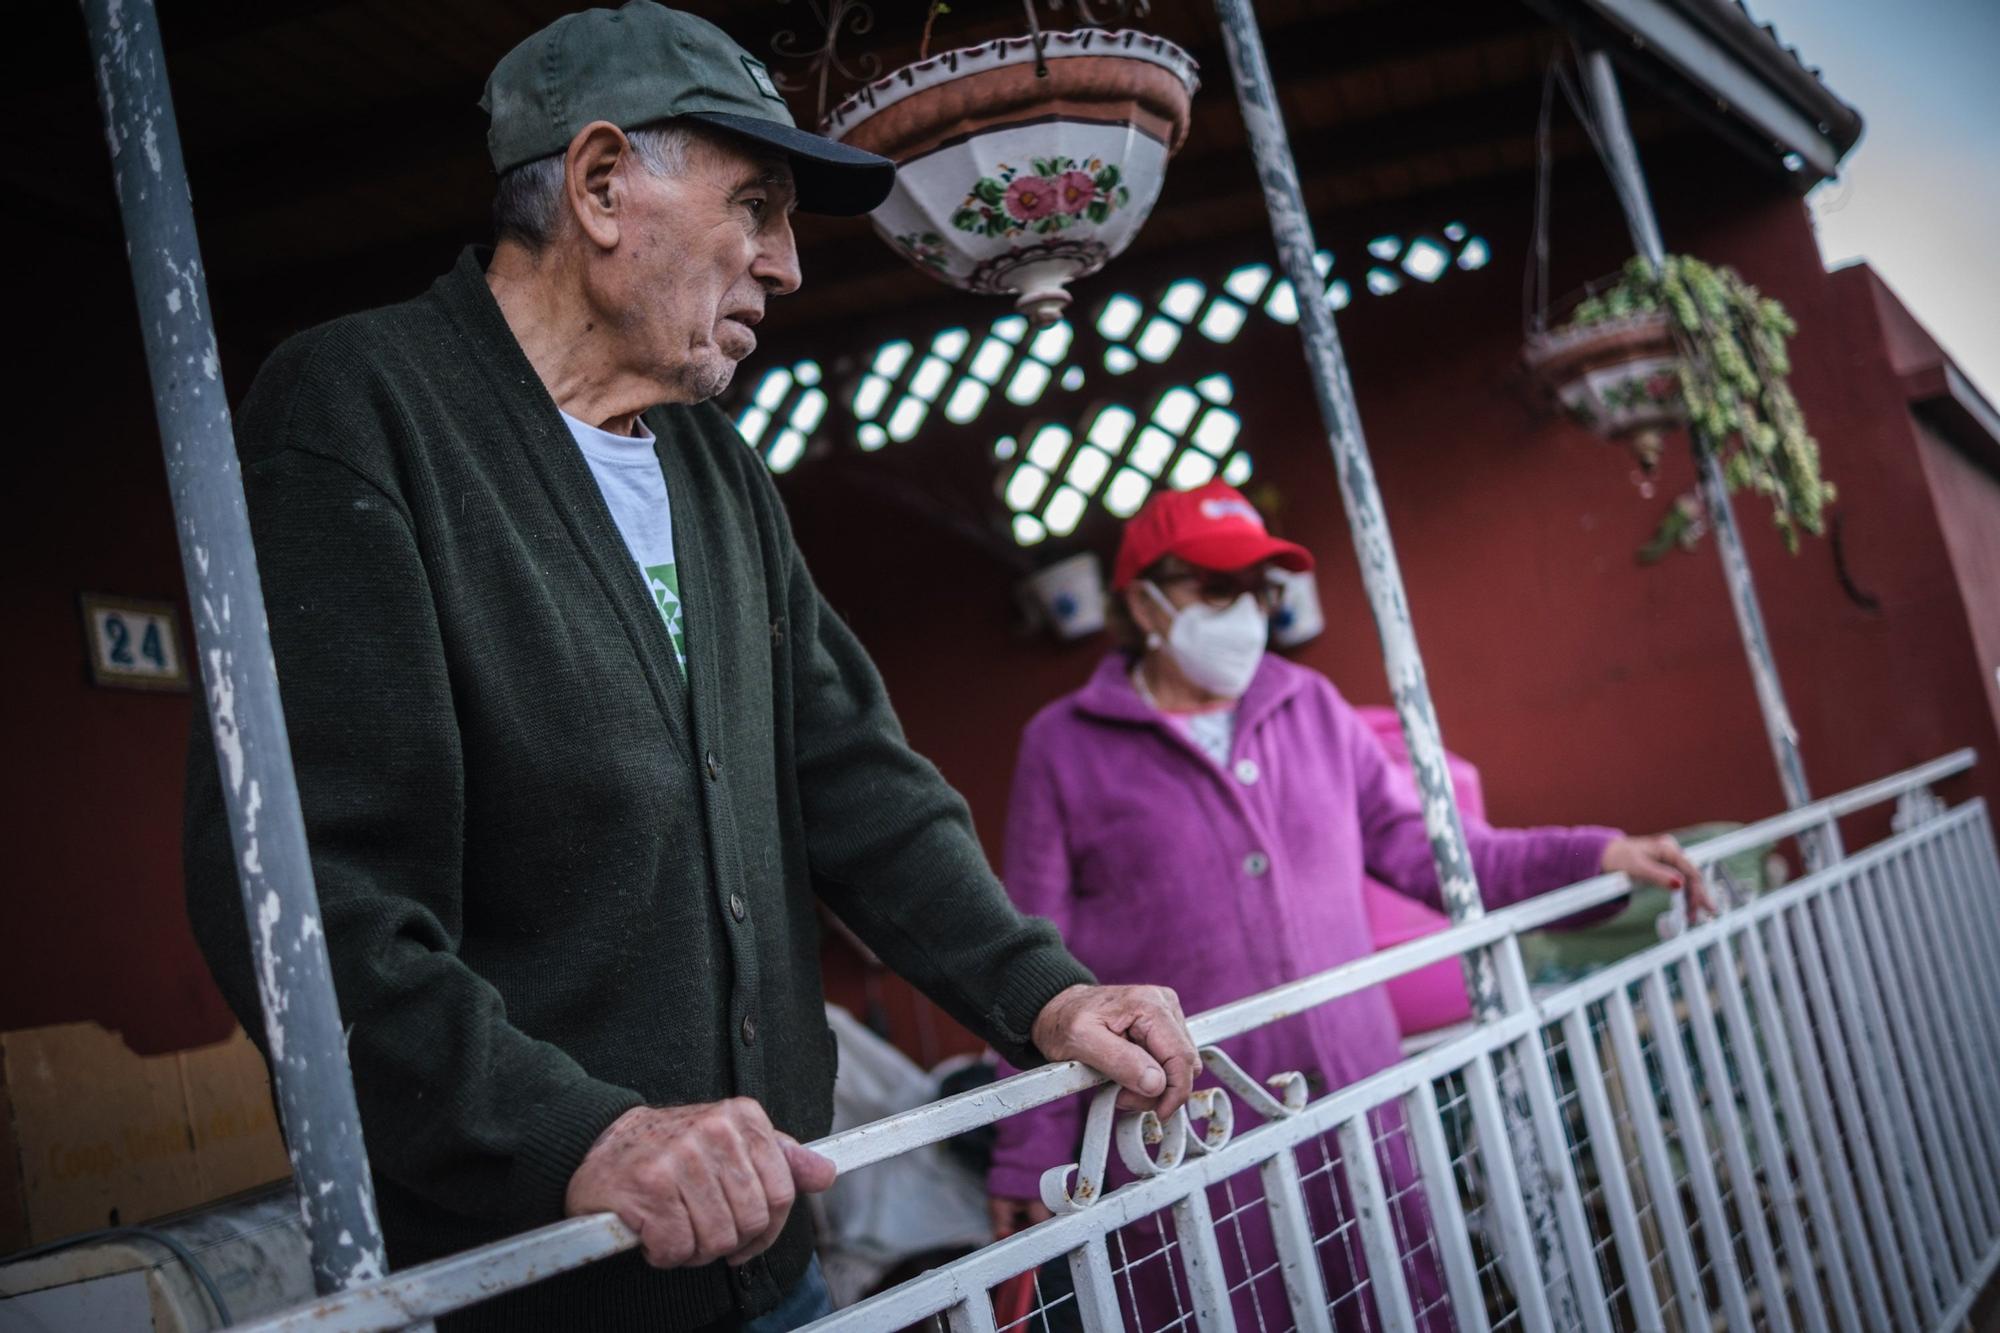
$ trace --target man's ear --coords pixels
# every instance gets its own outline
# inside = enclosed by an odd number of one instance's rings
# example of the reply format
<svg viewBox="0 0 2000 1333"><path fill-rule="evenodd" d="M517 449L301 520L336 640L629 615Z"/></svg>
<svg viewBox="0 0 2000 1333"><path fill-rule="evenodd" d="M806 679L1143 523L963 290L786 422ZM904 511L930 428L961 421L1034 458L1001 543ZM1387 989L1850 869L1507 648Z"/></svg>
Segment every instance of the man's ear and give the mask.
<svg viewBox="0 0 2000 1333"><path fill-rule="evenodd" d="M572 140L565 154L564 195L566 204L586 237L600 249L614 249L620 240L621 213L624 203L624 179L620 167L630 159L631 149L625 134L610 122L596 121L584 127Z"/></svg>

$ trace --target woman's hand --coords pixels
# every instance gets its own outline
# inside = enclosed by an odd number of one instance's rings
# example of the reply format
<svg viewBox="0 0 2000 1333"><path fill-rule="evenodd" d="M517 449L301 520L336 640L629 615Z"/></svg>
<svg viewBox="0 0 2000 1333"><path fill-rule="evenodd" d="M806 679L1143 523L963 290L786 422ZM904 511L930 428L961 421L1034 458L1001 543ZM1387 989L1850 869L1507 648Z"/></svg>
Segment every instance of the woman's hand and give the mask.
<svg viewBox="0 0 2000 1333"><path fill-rule="evenodd" d="M1687 917L1691 923L1715 912L1701 871L1685 854L1676 840L1668 835L1621 836L1607 844L1600 867L1607 872L1623 873L1636 882L1647 883L1687 894Z"/></svg>
<svg viewBox="0 0 2000 1333"><path fill-rule="evenodd" d="M995 1241L1002 1240L1015 1233L1052 1217L1052 1212L1038 1199L1022 1199L994 1196L989 1198L989 1215L992 1223Z"/></svg>

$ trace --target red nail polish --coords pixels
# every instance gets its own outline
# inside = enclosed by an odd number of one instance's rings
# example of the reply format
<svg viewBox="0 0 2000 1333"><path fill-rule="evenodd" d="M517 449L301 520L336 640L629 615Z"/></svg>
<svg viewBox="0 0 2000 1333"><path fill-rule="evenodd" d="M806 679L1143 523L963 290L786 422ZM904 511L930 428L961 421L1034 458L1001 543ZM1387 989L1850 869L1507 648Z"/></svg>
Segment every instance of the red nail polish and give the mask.
<svg viewBox="0 0 2000 1333"><path fill-rule="evenodd" d="M1670 881L1671 889L1678 890L1683 887L1683 880L1679 877L1673 877Z"/></svg>

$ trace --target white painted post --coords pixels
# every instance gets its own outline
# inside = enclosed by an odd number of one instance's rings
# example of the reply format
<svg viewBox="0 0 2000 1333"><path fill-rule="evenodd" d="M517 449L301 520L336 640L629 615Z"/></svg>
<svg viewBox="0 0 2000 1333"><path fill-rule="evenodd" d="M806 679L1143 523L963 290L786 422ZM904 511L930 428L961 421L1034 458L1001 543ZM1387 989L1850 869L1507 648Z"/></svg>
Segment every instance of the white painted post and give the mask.
<svg viewBox="0 0 2000 1333"><path fill-rule="evenodd" d="M1382 645L1385 668L1409 752L1444 904L1454 923L1478 918L1484 910L1400 573L1332 311L1314 263L1315 241L1251 0L1216 0L1216 9L1246 134L1261 183L1282 269L1295 292L1301 336L1365 588ZM1577 1296L1561 1275L1562 1233L1546 1172L1530 1134L1509 1134L1506 1139L1522 1155L1521 1174L1535 1255L1564 1328L1579 1323ZM1477 950L1463 959L1474 1014L1488 1022L1506 1011L1493 958L1488 950ZM1525 1124L1532 1116L1517 1073L1502 1067L1505 1107L1513 1123Z"/></svg>
<svg viewBox="0 0 2000 1333"><path fill-rule="evenodd" d="M196 228L155 6L86 0L82 4L145 345L211 727L261 998L273 1082L308 1235L315 1286L322 1295L382 1276L387 1264L316 895Z"/></svg>

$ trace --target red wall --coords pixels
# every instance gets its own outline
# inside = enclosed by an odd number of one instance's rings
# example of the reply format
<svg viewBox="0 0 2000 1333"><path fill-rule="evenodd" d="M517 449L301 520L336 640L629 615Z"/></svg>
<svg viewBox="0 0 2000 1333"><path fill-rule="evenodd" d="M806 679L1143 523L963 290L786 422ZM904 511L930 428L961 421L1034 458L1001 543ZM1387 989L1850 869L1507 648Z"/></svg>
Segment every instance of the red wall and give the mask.
<svg viewBox="0 0 2000 1333"><path fill-rule="evenodd" d="M1928 426L1919 424L1920 451L1956 575L1963 611L1975 642L1979 677L1994 715L2000 718L2000 478L1975 464L1967 455Z"/></svg>
<svg viewBox="0 0 2000 1333"><path fill-rule="evenodd" d="M0 767L8 887L0 896L0 1030L92 1018L119 1032L141 1053L158 1053L220 1039L234 1026L191 939L182 907L179 847L182 773L192 696L103 688L91 685L77 595L85 591L180 602L183 657L191 651L181 573L130 288L117 250L68 240L37 241L39 271L66 274L60 302L28 301L47 321L9 352L12 409L19 414L11 457L10 558L4 562L4 602L13 618L0 721L12 761Z"/></svg>

